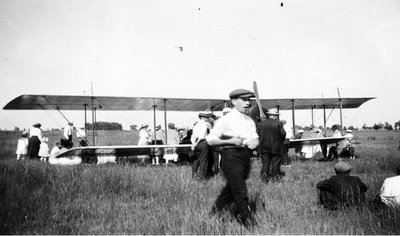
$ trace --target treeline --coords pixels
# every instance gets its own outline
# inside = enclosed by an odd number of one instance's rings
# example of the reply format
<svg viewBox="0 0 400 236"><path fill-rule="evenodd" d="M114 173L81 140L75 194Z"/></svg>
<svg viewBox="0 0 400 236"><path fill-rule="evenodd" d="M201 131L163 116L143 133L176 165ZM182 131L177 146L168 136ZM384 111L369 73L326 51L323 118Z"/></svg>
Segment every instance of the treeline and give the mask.
<svg viewBox="0 0 400 236"><path fill-rule="evenodd" d="M94 127L93 124L91 123L87 123L86 125L86 129L88 130L92 130L94 128L97 130L122 130L122 125L118 123L114 122L95 122L94 125L95 123Z"/></svg>

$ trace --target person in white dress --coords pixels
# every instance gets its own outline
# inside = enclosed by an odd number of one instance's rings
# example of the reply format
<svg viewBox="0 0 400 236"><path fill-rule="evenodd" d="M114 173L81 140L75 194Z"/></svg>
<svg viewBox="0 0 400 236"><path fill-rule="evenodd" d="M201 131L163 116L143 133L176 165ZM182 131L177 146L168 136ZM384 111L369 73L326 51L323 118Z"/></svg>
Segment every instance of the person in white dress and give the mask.
<svg viewBox="0 0 400 236"><path fill-rule="evenodd" d="M28 146L28 140L27 135L28 137L28 132L24 131L21 136L18 140L16 153L17 155L17 159L18 161L21 157L22 161L27 154Z"/></svg>
<svg viewBox="0 0 400 236"><path fill-rule="evenodd" d="M49 148L47 142L48 142L48 138L47 137L43 137L41 141L39 152L38 154L40 158L40 161L48 161L49 156L50 156L49 152Z"/></svg>

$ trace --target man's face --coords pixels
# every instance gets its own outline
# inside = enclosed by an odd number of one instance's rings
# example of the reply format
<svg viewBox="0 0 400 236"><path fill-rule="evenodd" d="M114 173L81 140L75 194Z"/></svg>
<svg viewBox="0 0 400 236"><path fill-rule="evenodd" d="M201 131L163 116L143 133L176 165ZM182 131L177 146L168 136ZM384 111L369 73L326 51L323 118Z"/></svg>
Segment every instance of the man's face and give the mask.
<svg viewBox="0 0 400 236"><path fill-rule="evenodd" d="M244 113L246 109L251 107L250 101L252 100L249 98L236 98L238 99L233 99L232 102L235 107L238 111Z"/></svg>

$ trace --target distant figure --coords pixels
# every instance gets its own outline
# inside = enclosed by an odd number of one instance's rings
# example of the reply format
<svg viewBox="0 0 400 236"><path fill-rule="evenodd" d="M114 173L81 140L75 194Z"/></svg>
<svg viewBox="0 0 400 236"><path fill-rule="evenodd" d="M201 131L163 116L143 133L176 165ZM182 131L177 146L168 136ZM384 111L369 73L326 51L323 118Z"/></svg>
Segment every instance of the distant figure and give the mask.
<svg viewBox="0 0 400 236"><path fill-rule="evenodd" d="M352 130L346 130L346 134L344 135L345 139L343 142L343 148L340 154L341 157L348 157L351 159L355 159L355 146L354 144Z"/></svg>
<svg viewBox="0 0 400 236"><path fill-rule="evenodd" d="M38 155L39 151L42 137L42 130L40 129L41 125L40 123L35 123L29 133L30 134L30 138L28 140L28 150L27 154L30 159L37 159L38 161L39 157Z"/></svg>
<svg viewBox="0 0 400 236"><path fill-rule="evenodd" d="M80 128L78 130L77 128L76 135L78 139L78 143L83 147L87 146L89 145L86 139L86 134L85 127L86 126L82 125L78 127Z"/></svg>
<svg viewBox="0 0 400 236"><path fill-rule="evenodd" d="M152 138L151 144L154 145L161 145L165 144L165 137L164 132L161 128L161 126L160 124L156 126L155 136L156 137L152 136L151 140ZM159 160L164 154L164 150L161 148L153 148L152 150L152 154L150 155L152 162L153 165L159 165ZM154 133L150 134L152 135L154 135Z"/></svg>
<svg viewBox="0 0 400 236"><path fill-rule="evenodd" d="M201 112L198 116L200 120L194 125L192 137L191 136L192 149L197 157L198 159L193 163L192 170L192 175L197 177L201 180L205 180L211 177L212 166L213 160L213 155L211 147L207 144L206 138L208 135L212 126L211 127L209 116L210 118L210 113L205 113Z"/></svg>
<svg viewBox="0 0 400 236"><path fill-rule="evenodd" d="M317 158L318 155L315 155L319 153L321 157L322 155L322 149L320 144L315 144L313 145L304 145L302 149L302 153L304 158L309 159L313 158ZM319 130L318 128L313 130L312 138L322 138L324 137L320 129ZM323 160L323 157L322 158Z"/></svg>
<svg viewBox="0 0 400 236"><path fill-rule="evenodd" d="M66 127L64 129L64 137L67 142L66 145L67 145L66 148L70 149L73 145L72 137L73 129L73 122L68 122Z"/></svg>
<svg viewBox="0 0 400 236"><path fill-rule="evenodd" d="M56 145L51 151L50 157L49 158L49 162L50 164L63 165L76 165L82 163L82 158L78 156L72 157L57 157L60 155L69 150L68 149L68 148L65 146L69 144L67 142L65 139L61 139L59 143L56 143Z"/></svg>
<svg viewBox="0 0 400 236"><path fill-rule="evenodd" d="M180 141L179 134L177 130L175 129L175 125L174 123L170 123L168 124L167 137L167 145L178 145ZM178 160L178 154L176 154L176 148L165 148L165 151L164 158L167 164L171 161L177 162Z"/></svg>
<svg viewBox="0 0 400 236"><path fill-rule="evenodd" d="M317 184L317 187L320 191L319 196L321 204L326 208L330 210L334 210L345 207L356 206L361 205L365 200L365 195L364 195L368 188L359 178L354 176L350 176L350 173L353 167L348 163L341 160L334 165L334 169L337 175L330 178L322 181Z"/></svg>
<svg viewBox="0 0 400 236"><path fill-rule="evenodd" d="M400 166L399 164L396 168L396 172L397 176L391 177L385 179L380 190L380 195L378 195L378 200L386 206L393 207L399 207L400 205Z"/></svg>
<svg viewBox="0 0 400 236"><path fill-rule="evenodd" d="M302 152L301 154L302 146L303 145L300 145L295 147L295 152L298 156L302 157ZM301 129L297 131L299 132L295 135L294 139L302 139L302 134L303 136L304 131L305 130Z"/></svg>
<svg viewBox="0 0 400 236"><path fill-rule="evenodd" d="M52 158L56 158L59 154L60 153L60 149L63 147L61 145L58 141L52 149L50 153L49 160Z"/></svg>
<svg viewBox="0 0 400 236"><path fill-rule="evenodd" d="M275 181L279 180L284 175L281 169L281 161L283 145L286 135L286 133L281 122L278 121L279 113L274 109L269 109L267 113L267 119L260 122L257 126L257 132L260 138L259 151L261 155L262 165L260 176L262 181L267 183L271 179Z"/></svg>
<svg viewBox="0 0 400 236"><path fill-rule="evenodd" d="M21 158L23 160L27 154L28 152L28 137L27 139L28 133L25 131L24 131L21 136L18 140L16 153L17 155L17 160L19 160Z"/></svg>
<svg viewBox="0 0 400 236"><path fill-rule="evenodd" d="M151 141L151 136L148 131L148 125L143 123L139 129L139 140L137 145L140 146L142 146L149 145Z"/></svg>
<svg viewBox="0 0 400 236"><path fill-rule="evenodd" d="M323 161L332 161L338 158L338 151L339 143L335 143L337 144L331 144L329 147L329 149L327 157L323 159L320 160ZM340 126L338 125L333 125L332 127L332 131L334 132L331 137L342 137L342 135L339 129Z"/></svg>
<svg viewBox="0 0 400 236"><path fill-rule="evenodd" d="M40 161L45 161L43 162L47 161L50 155L49 152L49 148L47 142L48 142L48 138L47 137L43 137L41 141L40 147L39 151Z"/></svg>
<svg viewBox="0 0 400 236"><path fill-rule="evenodd" d="M235 203L237 220L246 227L250 228L256 223L248 203L248 192L246 184L246 180L250 173L250 159L252 150L256 148L259 142L255 124L252 118L243 113L251 106L251 98L256 97L254 93L245 89L237 89L228 94L234 107L231 112L217 120L215 125L207 137L207 143L212 146L220 146L222 150L221 168L227 182L221 191L216 200L211 212L216 214L228 208L231 203Z"/></svg>

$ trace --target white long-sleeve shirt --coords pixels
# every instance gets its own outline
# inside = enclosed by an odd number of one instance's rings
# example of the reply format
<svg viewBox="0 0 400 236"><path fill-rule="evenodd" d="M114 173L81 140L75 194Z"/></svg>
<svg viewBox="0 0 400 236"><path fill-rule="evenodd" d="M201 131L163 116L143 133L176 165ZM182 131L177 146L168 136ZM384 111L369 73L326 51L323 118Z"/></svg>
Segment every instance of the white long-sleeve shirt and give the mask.
<svg viewBox="0 0 400 236"><path fill-rule="evenodd" d="M208 132L211 128L211 127L210 123L209 123L204 120L200 120L193 128L193 134L192 132L191 140L192 144L195 144L202 140L206 139Z"/></svg>
<svg viewBox="0 0 400 236"><path fill-rule="evenodd" d="M40 128L34 127L32 129L31 128L29 132L30 136L30 137L35 136L36 136L40 139L38 140L42 140L42 130Z"/></svg>
<svg viewBox="0 0 400 236"><path fill-rule="evenodd" d="M224 116L220 117L216 122L213 128L210 133L207 137L207 141L221 138L225 136L229 137L238 136L243 139L243 146L247 145L247 142L254 139L258 139L259 137L256 131L256 127L254 121L248 116L241 113L236 109L232 109L232 111Z"/></svg>
<svg viewBox="0 0 400 236"><path fill-rule="evenodd" d="M64 129L64 136L67 140L69 137L69 135L73 135L72 134L73 127L69 125L67 125Z"/></svg>

